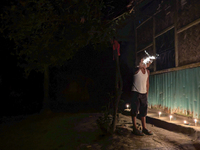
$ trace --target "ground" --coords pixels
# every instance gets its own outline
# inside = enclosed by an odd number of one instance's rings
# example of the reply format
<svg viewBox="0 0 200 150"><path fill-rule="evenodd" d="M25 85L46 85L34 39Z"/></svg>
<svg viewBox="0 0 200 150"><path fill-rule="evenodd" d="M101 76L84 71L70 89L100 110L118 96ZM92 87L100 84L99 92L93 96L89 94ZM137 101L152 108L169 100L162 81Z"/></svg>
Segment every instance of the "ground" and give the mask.
<svg viewBox="0 0 200 150"><path fill-rule="evenodd" d="M66 113L56 112L58 113L40 114L36 114L28 116L8 118L3 118L4 122L0 126L0 149L3 150L82 150L86 149L91 150L128 150L132 149L161 150L194 150L200 148L199 141L192 141L195 137L190 136L180 133L173 132L147 124L148 129L154 132L154 135L150 136L146 135L141 137L132 134L131 132L132 128L130 116L126 116L121 114L119 116L119 120L117 129L117 133L113 135L104 135L98 127L96 121L101 114L99 113ZM137 120L139 124L141 120Z"/></svg>

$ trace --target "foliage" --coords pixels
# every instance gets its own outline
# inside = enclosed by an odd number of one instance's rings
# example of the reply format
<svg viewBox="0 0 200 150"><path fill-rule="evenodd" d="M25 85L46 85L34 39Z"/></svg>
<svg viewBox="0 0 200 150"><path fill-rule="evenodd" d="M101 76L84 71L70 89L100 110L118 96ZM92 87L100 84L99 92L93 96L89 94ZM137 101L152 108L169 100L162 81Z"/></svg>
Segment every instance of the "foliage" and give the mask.
<svg viewBox="0 0 200 150"><path fill-rule="evenodd" d="M8 38L14 41L16 45L15 50L18 57L20 61L21 66L26 68L27 73L32 70L43 71L44 70L43 65L51 66L62 65L66 60L71 59L76 51L84 47L89 44L95 45L102 42L108 41L115 33L115 25L119 23L116 19L110 22L102 19L104 15L102 10L106 7L102 0L68 0L70 1L62 0L29 0L25 1L16 1L16 3L6 7L3 14L1 14L1 32Z"/></svg>
<svg viewBox="0 0 200 150"><path fill-rule="evenodd" d="M106 134L110 133L110 128L112 121L112 115L110 114L113 114L113 110L112 105L111 107L114 97L114 95L110 93L108 93L109 97L108 103L107 105L102 107L103 111L102 113L102 117L101 115L97 120L97 124L103 133Z"/></svg>
<svg viewBox="0 0 200 150"><path fill-rule="evenodd" d="M104 134L108 134L111 133L111 126L113 118L113 115L112 117L114 109L112 105L114 104L112 104L115 97L113 94L109 93L108 92L109 98L109 100L107 105L102 107L103 113L102 111L102 116L101 116L97 119L97 123L99 127ZM122 100L120 100L119 105L120 108L123 105L124 101ZM117 115L118 118L119 116L120 111Z"/></svg>
<svg viewBox="0 0 200 150"><path fill-rule="evenodd" d="M106 7L103 0L25 0L16 0L11 5L6 7L1 15L1 26L0 30L5 36L7 38L14 41L15 45L15 52L14 54L18 56L20 66L25 68L26 75L29 75L30 71L32 70L44 72L44 103L45 109L49 107L48 97L49 85L49 67L58 66L62 66L67 60L71 59L78 50L90 44L96 47L101 43L105 42L106 43L115 35L116 29L119 24L128 14L127 12L110 21L104 20L104 15L103 10Z"/></svg>

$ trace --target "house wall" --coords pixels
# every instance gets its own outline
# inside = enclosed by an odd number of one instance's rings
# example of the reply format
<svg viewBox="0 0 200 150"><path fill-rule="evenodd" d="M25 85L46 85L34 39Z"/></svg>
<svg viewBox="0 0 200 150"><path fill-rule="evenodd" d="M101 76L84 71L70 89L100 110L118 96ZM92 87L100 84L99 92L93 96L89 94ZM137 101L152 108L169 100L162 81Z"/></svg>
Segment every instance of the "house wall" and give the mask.
<svg viewBox="0 0 200 150"><path fill-rule="evenodd" d="M150 86L148 99L150 108L151 107L156 108L163 110L168 113L178 113L193 116L191 117L200 119L200 67L196 67L198 68L193 68L175 71L161 74L151 75L150 78Z"/></svg>
<svg viewBox="0 0 200 150"><path fill-rule="evenodd" d="M135 38L136 59L141 59L141 57L145 56L145 50L152 55L157 53L161 56L151 65L150 85L149 98L149 106L161 109L169 113L179 113L187 115L190 115L195 118L200 118L199 110L200 102L200 48L200 4L198 0L188 1L190 0L168 0L166 1L159 1L151 2L143 8L137 8L136 17ZM149 8L155 9L153 13L142 13L139 11Z"/></svg>

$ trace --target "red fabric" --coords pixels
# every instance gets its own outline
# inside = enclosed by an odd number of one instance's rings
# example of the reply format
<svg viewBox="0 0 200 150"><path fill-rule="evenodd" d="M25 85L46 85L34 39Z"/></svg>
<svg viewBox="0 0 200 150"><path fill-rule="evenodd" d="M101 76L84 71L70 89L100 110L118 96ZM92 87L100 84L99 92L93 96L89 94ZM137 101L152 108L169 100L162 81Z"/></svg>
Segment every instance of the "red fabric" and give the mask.
<svg viewBox="0 0 200 150"><path fill-rule="evenodd" d="M114 40L113 43L113 51L116 50L117 50L118 56L120 56L120 43L119 45L118 41ZM114 56L113 59L114 61Z"/></svg>

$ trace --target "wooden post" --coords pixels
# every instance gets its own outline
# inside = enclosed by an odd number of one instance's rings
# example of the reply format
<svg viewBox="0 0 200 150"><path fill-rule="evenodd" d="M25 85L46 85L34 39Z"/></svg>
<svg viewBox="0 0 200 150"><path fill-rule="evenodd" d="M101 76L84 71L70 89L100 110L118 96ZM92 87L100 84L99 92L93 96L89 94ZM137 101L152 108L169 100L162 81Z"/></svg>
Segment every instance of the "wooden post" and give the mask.
<svg viewBox="0 0 200 150"><path fill-rule="evenodd" d="M176 67L163 70L152 72L151 71L151 75L160 74L161 74L169 72L181 70L186 69L198 67L200 67L200 62L196 63L194 63L187 65Z"/></svg>
<svg viewBox="0 0 200 150"><path fill-rule="evenodd" d="M156 38L162 35L170 30L174 28L174 25L172 25L170 26L156 35L155 34L155 38Z"/></svg>
<svg viewBox="0 0 200 150"><path fill-rule="evenodd" d="M137 53L143 52L150 47L153 46L153 43L151 43L144 48L137 51Z"/></svg>
<svg viewBox="0 0 200 150"><path fill-rule="evenodd" d="M156 54L156 46L155 43L156 45L155 38L155 16L153 16L153 53ZM156 71L156 60L154 60L154 71Z"/></svg>
<svg viewBox="0 0 200 150"><path fill-rule="evenodd" d="M114 104L113 119L111 126L111 133L114 133L116 129L117 118L118 106L121 96L122 92L123 85L120 71L119 58L118 54L117 49L112 52L114 52L115 64L116 68L115 87L115 93Z"/></svg>
<svg viewBox="0 0 200 150"><path fill-rule="evenodd" d="M175 67L178 67L179 66L178 61L178 40L177 25L177 20L178 16L177 9L177 3L178 5L177 0L176 1L174 8L174 38L175 42L174 40L175 46Z"/></svg>
<svg viewBox="0 0 200 150"><path fill-rule="evenodd" d="M200 18L198 19L196 19L196 20L181 28L176 32L179 33L180 33L194 26L195 25L199 24L200 22Z"/></svg>
<svg viewBox="0 0 200 150"><path fill-rule="evenodd" d="M135 51L134 56L135 54L135 65L138 65L136 63L138 58L137 57L137 32L136 21L134 21L135 31ZM135 66L134 65L134 67L135 67Z"/></svg>

